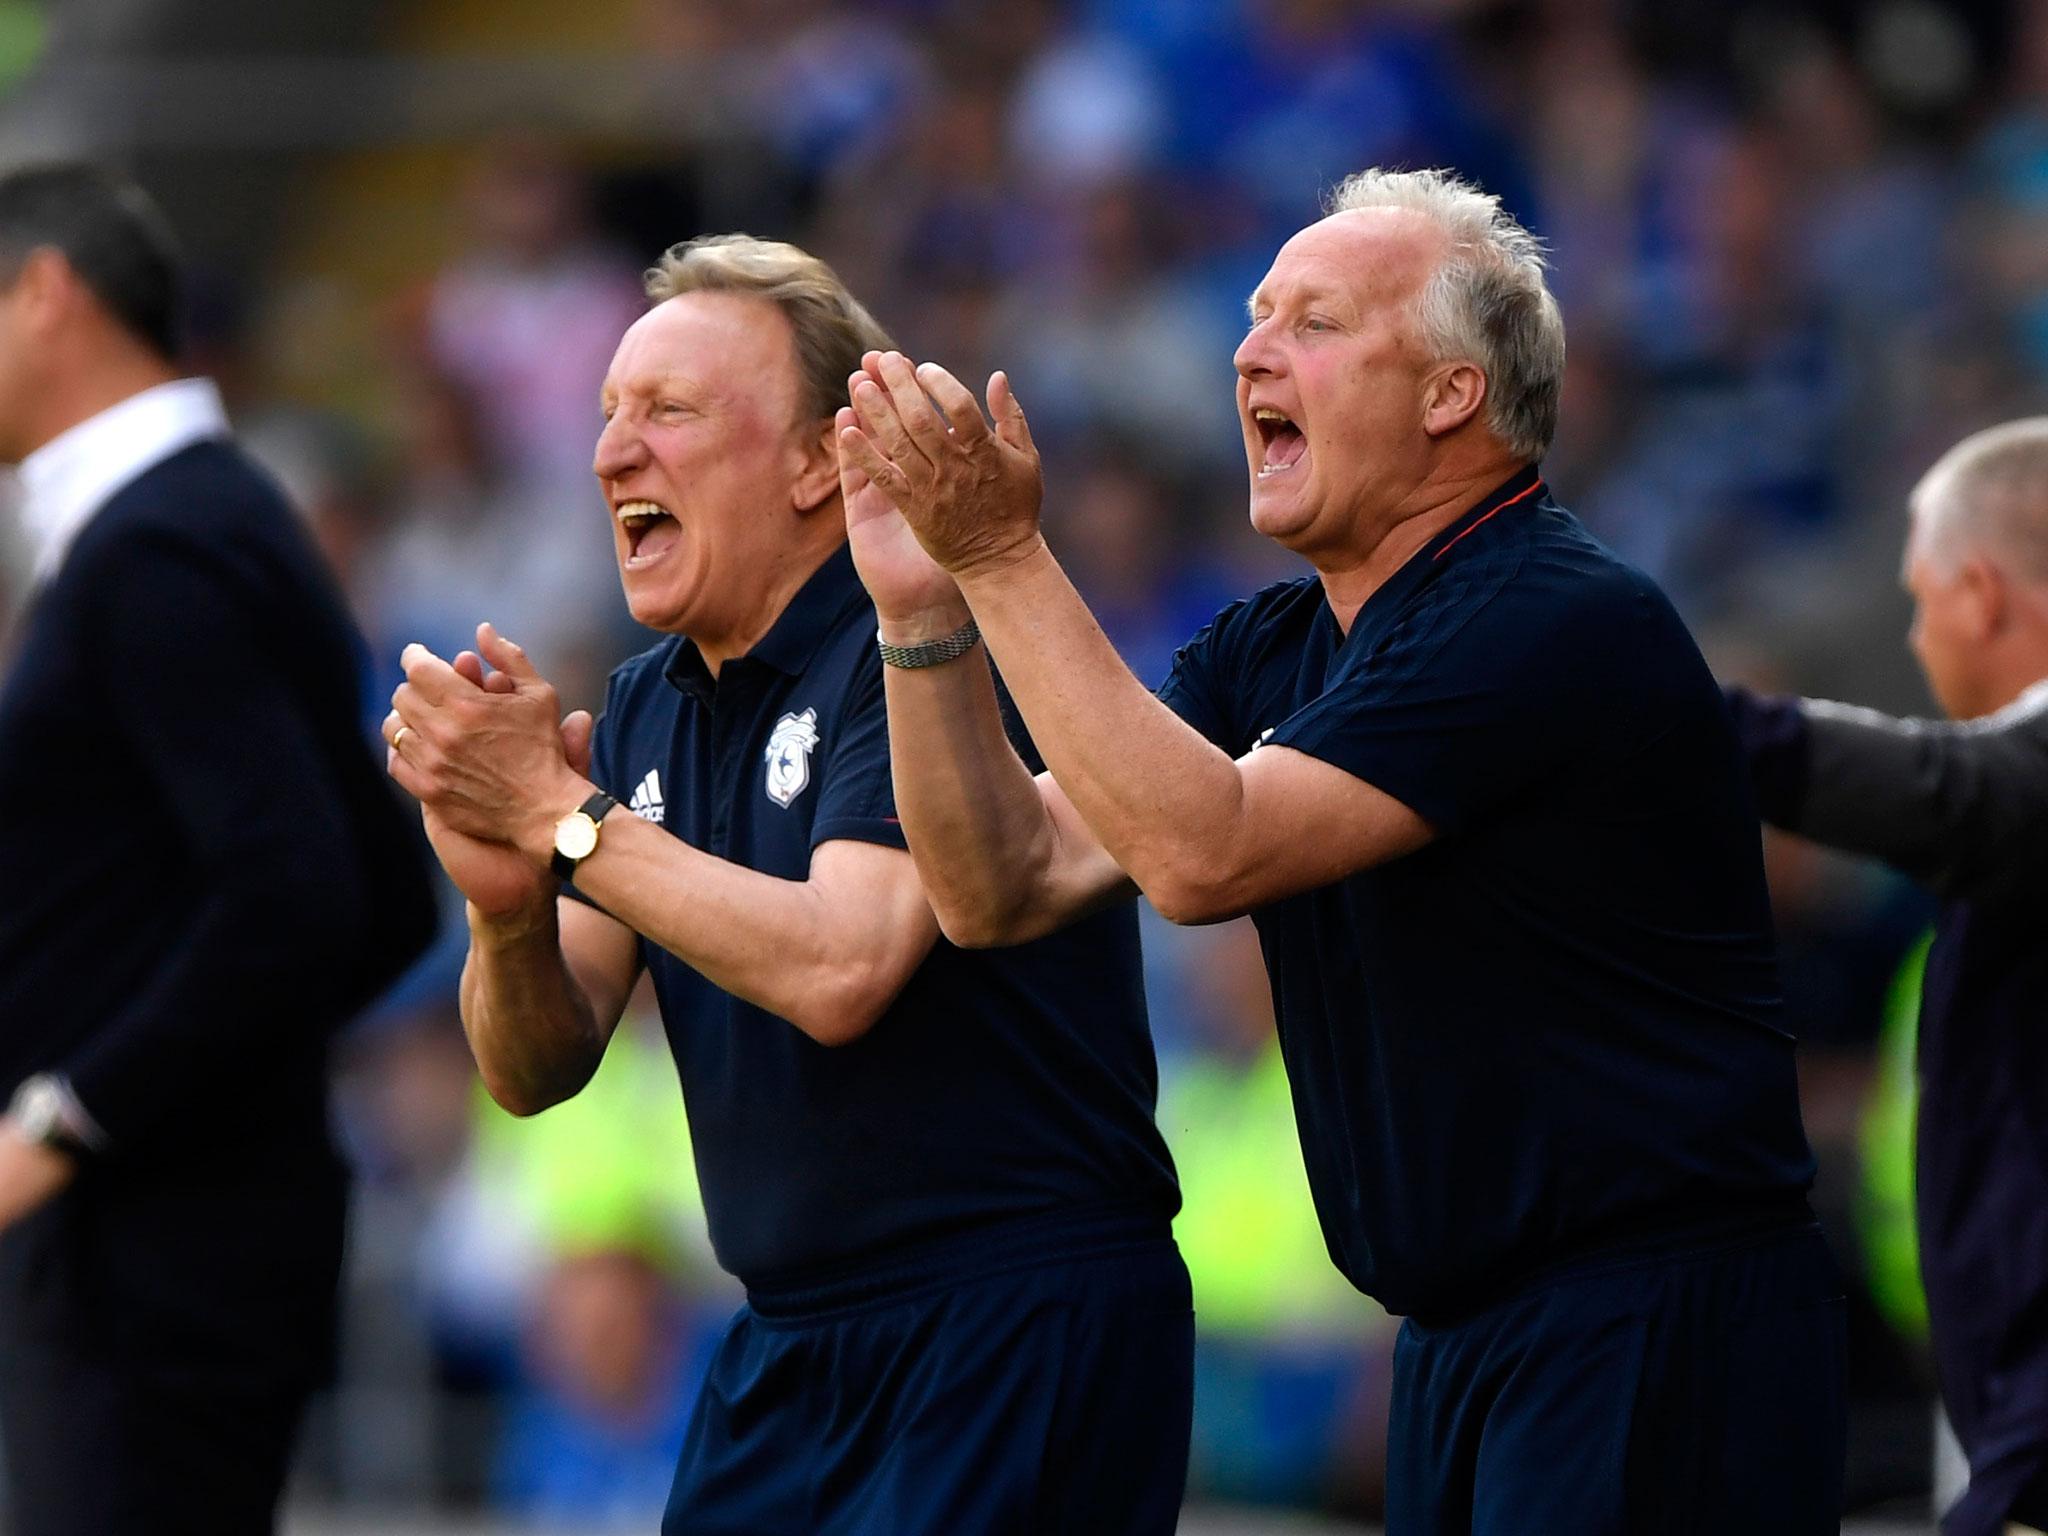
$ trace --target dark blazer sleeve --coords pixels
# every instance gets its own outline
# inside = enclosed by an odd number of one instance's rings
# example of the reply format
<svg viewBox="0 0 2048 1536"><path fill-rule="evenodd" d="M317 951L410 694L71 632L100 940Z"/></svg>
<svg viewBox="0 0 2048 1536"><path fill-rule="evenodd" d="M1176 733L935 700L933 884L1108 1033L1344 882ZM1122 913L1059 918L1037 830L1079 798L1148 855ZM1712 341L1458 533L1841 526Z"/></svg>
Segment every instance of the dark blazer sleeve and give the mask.
<svg viewBox="0 0 2048 1536"><path fill-rule="evenodd" d="M2038 685L2005 710L1981 720L1956 722L1895 718L1875 711L1817 700L1767 699L1730 689L1729 699L1766 820L1836 848L1885 860L1947 897L1983 897L2042 882L2048 866L2048 684Z"/></svg>
<svg viewBox="0 0 2048 1536"><path fill-rule="evenodd" d="M94 583L101 700L134 755L134 770L191 854L192 879L162 899L185 905L181 937L120 1008L58 1067L119 1152L233 1095L262 1091L275 1063L308 1050L309 1020L331 1018L336 998L354 988L352 953L371 931L372 878L351 817L338 744L307 693L335 679L300 676L295 655L264 621L262 573L243 554L169 529L146 527L126 532L120 557Z"/></svg>

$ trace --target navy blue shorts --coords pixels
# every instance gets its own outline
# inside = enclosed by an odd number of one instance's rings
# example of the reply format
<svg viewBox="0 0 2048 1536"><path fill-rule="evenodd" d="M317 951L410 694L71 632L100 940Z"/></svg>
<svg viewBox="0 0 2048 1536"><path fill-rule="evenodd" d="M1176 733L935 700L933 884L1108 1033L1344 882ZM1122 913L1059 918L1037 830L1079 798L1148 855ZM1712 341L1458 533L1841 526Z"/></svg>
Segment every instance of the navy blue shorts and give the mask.
<svg viewBox="0 0 2048 1536"><path fill-rule="evenodd" d="M1163 1222L1122 1217L1092 1232L1008 1245L1000 1234L950 1255L946 1265L966 1278L932 1278L928 1261L906 1274L750 1295L718 1347L692 1417L663 1526L663 1536L987 1536L1092 1532L1168 1536L1175 1530L1186 1474L1192 1405L1193 1312L1187 1271Z"/></svg>
<svg viewBox="0 0 2048 1536"><path fill-rule="evenodd" d="M1839 1530L1845 1444L1845 1311L1841 1281L1816 1225L1690 1253L1584 1265L1466 1320L1441 1327L1404 1323L1396 1345L1388 1466L1388 1536L1832 1536Z"/></svg>

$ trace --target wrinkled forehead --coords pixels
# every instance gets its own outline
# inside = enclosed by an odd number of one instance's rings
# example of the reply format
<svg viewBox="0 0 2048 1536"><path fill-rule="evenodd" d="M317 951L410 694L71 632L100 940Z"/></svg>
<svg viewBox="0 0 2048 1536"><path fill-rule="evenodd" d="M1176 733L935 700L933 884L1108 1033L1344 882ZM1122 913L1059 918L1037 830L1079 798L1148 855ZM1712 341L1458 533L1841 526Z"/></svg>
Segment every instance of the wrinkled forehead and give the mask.
<svg viewBox="0 0 2048 1536"><path fill-rule="evenodd" d="M798 394L794 336L787 318L773 302L749 295L718 292L692 292L661 302L633 323L623 335L601 387L605 400L666 389L724 399L752 399L785 411L793 409Z"/></svg>
<svg viewBox="0 0 2048 1536"><path fill-rule="evenodd" d="M1406 209L1378 208L1332 214L1300 230L1283 245L1249 301L1254 310L1304 295L1334 299L1361 309L1409 302L1418 294L1444 253L1448 240L1439 227L1423 215Z"/></svg>

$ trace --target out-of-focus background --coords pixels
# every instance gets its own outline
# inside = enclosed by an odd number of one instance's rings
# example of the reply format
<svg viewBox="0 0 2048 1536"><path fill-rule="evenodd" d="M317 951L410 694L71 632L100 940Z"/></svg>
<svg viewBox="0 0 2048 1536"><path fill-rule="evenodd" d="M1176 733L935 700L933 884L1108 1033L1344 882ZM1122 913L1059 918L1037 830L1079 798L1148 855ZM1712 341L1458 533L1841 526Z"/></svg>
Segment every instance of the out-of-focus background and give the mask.
<svg viewBox="0 0 2048 1536"><path fill-rule="evenodd" d="M83 152L124 163L162 198L196 259L198 364L221 379L240 431L311 518L375 643L364 729L380 714L405 640L452 652L486 616L526 645L574 703L597 706L607 669L649 641L625 616L590 464L598 383L650 260L671 241L722 229L793 238L828 256L907 348L975 379L1009 368L1047 453L1052 540L1135 668L1150 681L1220 603L1292 569L1248 531L1230 363L1247 291L1336 178L1367 164L1451 165L1495 191L1551 244L1571 345L1562 434L1545 471L1564 503L1667 586L1725 676L1922 712L1896 579L1906 491L1939 450L1969 429L2040 409L2048 376L2048 3L1941 5L1929 0L1384 0L0 0L0 162ZM343 1043L336 1108L359 1173L341 1381L316 1414L298 1485L305 1532L416 1529L652 1530L697 1371L736 1294L708 1259L672 1064L645 1018L625 1028L588 1093L531 1123L500 1116L480 1095L453 1010L460 920L448 946ZM1377 1511L1391 1324L1330 1269L1309 1207L1256 944L1245 924L1187 932L1147 926L1163 1125L1180 1163L1201 1329L1193 1504L1369 1520ZM1908 1212L1912 969L1927 905L1885 874L1776 838L1768 849L1822 1212L1854 1292L1851 1496L1856 1510L1923 1529L1937 1458ZM24 571L0 515L0 621Z"/></svg>

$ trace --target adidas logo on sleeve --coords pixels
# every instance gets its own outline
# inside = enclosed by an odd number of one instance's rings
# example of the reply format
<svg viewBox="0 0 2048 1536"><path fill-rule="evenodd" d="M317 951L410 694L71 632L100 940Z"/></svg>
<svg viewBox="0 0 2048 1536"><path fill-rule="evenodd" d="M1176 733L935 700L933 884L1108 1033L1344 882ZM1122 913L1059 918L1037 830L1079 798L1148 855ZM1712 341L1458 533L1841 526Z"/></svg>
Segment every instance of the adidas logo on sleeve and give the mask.
<svg viewBox="0 0 2048 1536"><path fill-rule="evenodd" d="M657 772L651 769L634 789L627 805L631 813L657 826L663 823L665 816L665 804Z"/></svg>

